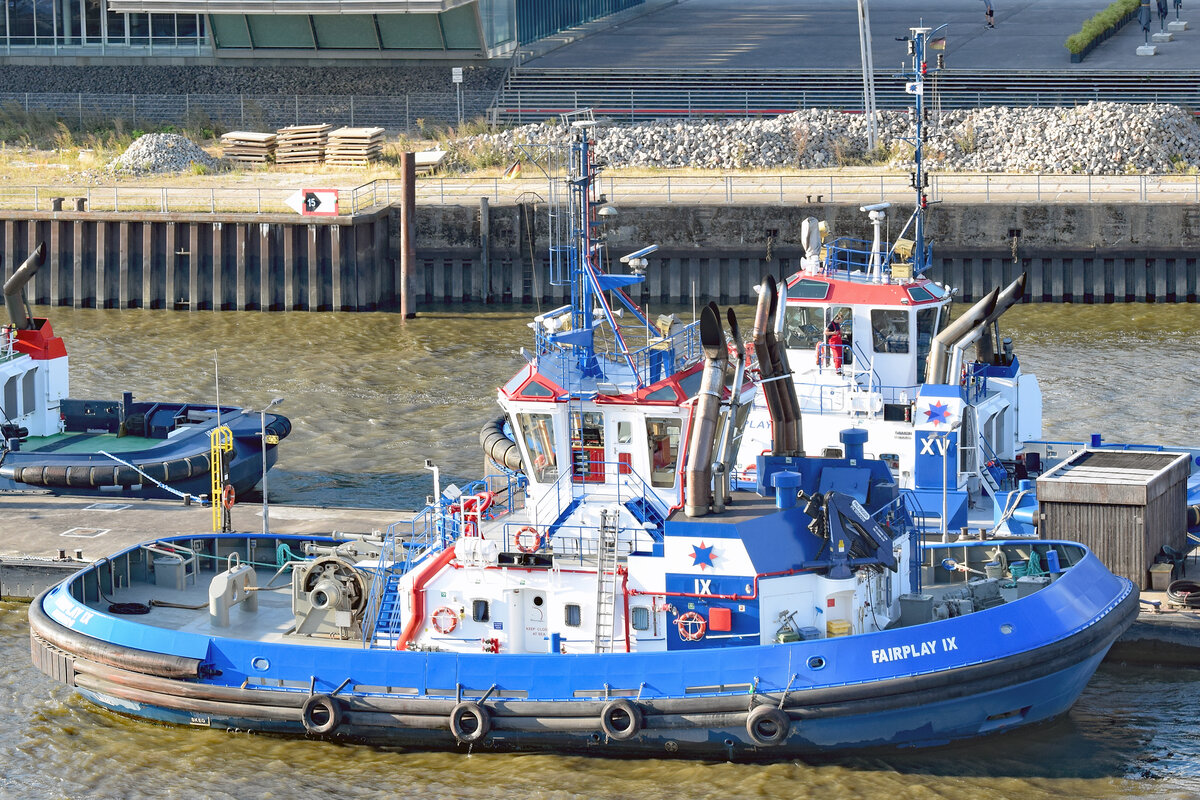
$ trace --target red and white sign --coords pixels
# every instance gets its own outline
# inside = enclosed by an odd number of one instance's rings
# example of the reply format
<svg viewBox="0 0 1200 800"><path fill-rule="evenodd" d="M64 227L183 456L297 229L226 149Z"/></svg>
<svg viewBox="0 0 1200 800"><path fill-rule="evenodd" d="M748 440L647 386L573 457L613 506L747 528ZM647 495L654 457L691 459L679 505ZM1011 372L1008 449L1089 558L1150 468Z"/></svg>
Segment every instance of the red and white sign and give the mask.
<svg viewBox="0 0 1200 800"><path fill-rule="evenodd" d="M295 192L284 201L287 205L301 215L332 216L338 216L338 193L336 189L303 189Z"/></svg>

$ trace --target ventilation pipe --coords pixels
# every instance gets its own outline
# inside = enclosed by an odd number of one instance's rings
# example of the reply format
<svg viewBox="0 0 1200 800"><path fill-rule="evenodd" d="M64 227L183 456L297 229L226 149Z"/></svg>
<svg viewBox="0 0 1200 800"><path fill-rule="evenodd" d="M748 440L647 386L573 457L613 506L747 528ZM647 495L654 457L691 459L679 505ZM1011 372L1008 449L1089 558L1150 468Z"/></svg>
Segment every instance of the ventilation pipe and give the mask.
<svg viewBox="0 0 1200 800"><path fill-rule="evenodd" d="M934 338L927 361L926 382L933 384L947 384L951 382L947 367L949 348L965 337L982 324L994 309L1000 288L996 288L970 308L962 317L952 323Z"/></svg>
<svg viewBox="0 0 1200 800"><path fill-rule="evenodd" d="M34 322L24 295L24 287L36 273L45 260L45 243L40 243L17 270L4 282L3 291L10 319L17 330L33 330Z"/></svg>
<svg viewBox="0 0 1200 800"><path fill-rule="evenodd" d="M1021 300L1023 296L1027 277L1027 273L1022 273L1019 277L1001 291L997 299L995 308L985 321L977 349L978 360L984 363L993 363L995 354L995 342L998 338L998 330L994 330L999 317L1009 308Z"/></svg>
<svg viewBox="0 0 1200 800"><path fill-rule="evenodd" d="M700 335L704 361L700 386L697 396L695 418L689 441L685 513L689 518L707 515L712 497L711 487L713 450L724 385L728 354L724 333L715 303L710 303L702 309L700 323Z"/></svg>
<svg viewBox="0 0 1200 800"><path fill-rule="evenodd" d="M783 329L786 302L780 303L778 288L773 276L768 275L766 281L771 290L771 302L770 313L774 318L774 325L768 328L765 335L766 342L772 365L772 374L778 384L778 392L783 422L783 451L777 454L789 456L802 455L801 419L797 394L785 349L775 332Z"/></svg>

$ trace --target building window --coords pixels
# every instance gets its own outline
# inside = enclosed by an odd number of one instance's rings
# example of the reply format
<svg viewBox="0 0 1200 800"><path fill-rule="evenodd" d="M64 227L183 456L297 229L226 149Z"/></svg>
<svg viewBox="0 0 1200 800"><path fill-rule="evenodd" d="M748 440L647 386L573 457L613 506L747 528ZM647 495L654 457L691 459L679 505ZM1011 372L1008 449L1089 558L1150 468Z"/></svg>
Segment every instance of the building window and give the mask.
<svg viewBox="0 0 1200 800"><path fill-rule="evenodd" d="M476 622L486 622L490 620L489 605L488 600L472 600L472 620Z"/></svg>
<svg viewBox="0 0 1200 800"><path fill-rule="evenodd" d="M564 608L564 621L567 626L572 627L579 627L581 624L581 607L577 604L567 604Z"/></svg>

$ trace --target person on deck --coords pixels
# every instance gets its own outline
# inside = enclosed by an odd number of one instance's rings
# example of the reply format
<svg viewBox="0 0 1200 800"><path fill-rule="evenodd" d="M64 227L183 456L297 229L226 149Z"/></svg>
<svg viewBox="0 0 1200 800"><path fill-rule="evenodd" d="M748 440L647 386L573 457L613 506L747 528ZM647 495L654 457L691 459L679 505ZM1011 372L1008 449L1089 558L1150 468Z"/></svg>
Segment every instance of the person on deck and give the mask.
<svg viewBox="0 0 1200 800"><path fill-rule="evenodd" d="M832 320L827 327L826 332L824 366L833 365L840 373L843 363L843 340L838 322Z"/></svg>

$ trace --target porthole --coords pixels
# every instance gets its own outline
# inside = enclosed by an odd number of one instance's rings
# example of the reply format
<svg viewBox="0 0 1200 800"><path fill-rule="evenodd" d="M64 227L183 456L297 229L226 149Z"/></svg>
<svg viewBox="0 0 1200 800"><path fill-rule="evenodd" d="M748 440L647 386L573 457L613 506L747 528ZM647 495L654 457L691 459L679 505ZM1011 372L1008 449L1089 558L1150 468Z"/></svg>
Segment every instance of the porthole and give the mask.
<svg viewBox="0 0 1200 800"><path fill-rule="evenodd" d="M1002 634L1011 634L1014 629L1012 625L1008 623L1005 623L1000 626L1000 630Z"/></svg>
<svg viewBox="0 0 1200 800"><path fill-rule="evenodd" d="M264 657L254 657L251 662L252 668L259 671L265 671L269 669L270 663L268 659Z"/></svg>
<svg viewBox="0 0 1200 800"><path fill-rule="evenodd" d="M810 656L807 661L807 666L813 670L822 670L826 665L826 660L821 656Z"/></svg>

